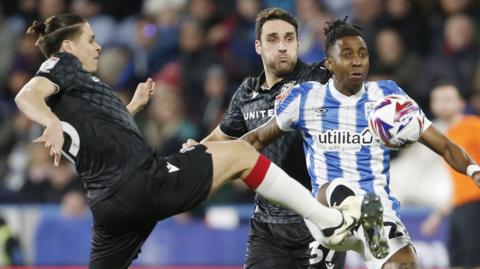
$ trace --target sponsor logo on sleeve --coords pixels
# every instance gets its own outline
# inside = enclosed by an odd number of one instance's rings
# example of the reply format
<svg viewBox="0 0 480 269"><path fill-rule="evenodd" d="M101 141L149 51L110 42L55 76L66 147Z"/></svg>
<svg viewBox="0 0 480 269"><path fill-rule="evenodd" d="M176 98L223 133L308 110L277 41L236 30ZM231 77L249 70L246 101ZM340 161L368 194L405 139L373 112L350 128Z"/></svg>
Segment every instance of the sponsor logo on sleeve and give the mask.
<svg viewBox="0 0 480 269"><path fill-rule="evenodd" d="M55 66L59 61L60 59L56 57L50 57L49 59L42 63L42 65L40 67L39 71L46 73L49 73Z"/></svg>

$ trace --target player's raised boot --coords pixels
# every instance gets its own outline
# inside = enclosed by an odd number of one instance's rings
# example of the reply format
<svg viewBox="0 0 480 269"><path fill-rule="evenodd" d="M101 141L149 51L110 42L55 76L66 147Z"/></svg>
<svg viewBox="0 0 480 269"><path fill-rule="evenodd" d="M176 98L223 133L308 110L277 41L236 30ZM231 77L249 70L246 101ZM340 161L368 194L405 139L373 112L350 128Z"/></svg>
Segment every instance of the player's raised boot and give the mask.
<svg viewBox="0 0 480 269"><path fill-rule="evenodd" d="M387 239L385 235L383 223L383 207L380 200L379 196L373 193L370 193L364 196L361 207L361 222L366 240L367 245L371 252L373 256L379 259L385 258L389 253L389 248Z"/></svg>
<svg viewBox="0 0 480 269"><path fill-rule="evenodd" d="M361 212L361 200L355 196L355 192L340 180L335 180L330 182L326 191L326 199L329 206L340 210L344 218L344 222L343 226L334 228L326 229L323 232L325 239L324 243L332 248L334 244L338 244L339 236L345 237L349 232L354 230L360 224L359 219L359 215Z"/></svg>
<svg viewBox="0 0 480 269"><path fill-rule="evenodd" d="M358 226L360 220L361 210L361 204L360 199L354 196L350 196L345 199L340 205L333 207L339 210L342 214L342 221L339 226L327 228L321 230L312 222L305 218L305 222L310 231L312 235L317 241L321 242L328 247L336 245L341 243L350 233L353 230Z"/></svg>
<svg viewBox="0 0 480 269"><path fill-rule="evenodd" d="M355 196L347 196L339 205L335 205L332 207L341 211L343 218L342 224L337 227L328 228L321 230L325 238L325 243L329 245L333 245L338 244L351 232L358 227L361 215L361 204L360 199Z"/></svg>

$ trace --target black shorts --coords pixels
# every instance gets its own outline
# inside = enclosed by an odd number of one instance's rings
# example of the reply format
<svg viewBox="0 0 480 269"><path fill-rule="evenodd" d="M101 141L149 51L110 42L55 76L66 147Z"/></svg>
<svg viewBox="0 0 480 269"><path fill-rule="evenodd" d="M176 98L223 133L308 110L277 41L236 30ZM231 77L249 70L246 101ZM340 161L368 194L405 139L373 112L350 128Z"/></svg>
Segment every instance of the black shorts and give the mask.
<svg viewBox="0 0 480 269"><path fill-rule="evenodd" d="M118 191L108 198L96 204L91 207L94 221L92 247L89 268L127 268L140 251L141 247L155 226L156 222L182 212L187 211L197 206L207 199L212 184L213 166L211 156L203 145L199 145L192 150L185 153L178 153L165 158L154 156L136 171L135 176L129 179ZM169 162L165 168L165 161Z"/></svg>
<svg viewBox="0 0 480 269"><path fill-rule="evenodd" d="M250 231L247 246L245 268L252 269L257 269L276 268L285 269L306 268L310 269L319 268L332 268L339 269L344 267L346 257L346 253L327 249L314 240L304 222L299 223L285 224L273 224L261 222L251 218L250 225Z"/></svg>
<svg viewBox="0 0 480 269"><path fill-rule="evenodd" d="M449 234L448 249L450 261L450 267L458 267L471 268L480 266L480 256L478 253L478 245L480 241L480 233L478 229L480 226L480 201L475 201L461 206L455 207L452 211L450 222L450 229Z"/></svg>

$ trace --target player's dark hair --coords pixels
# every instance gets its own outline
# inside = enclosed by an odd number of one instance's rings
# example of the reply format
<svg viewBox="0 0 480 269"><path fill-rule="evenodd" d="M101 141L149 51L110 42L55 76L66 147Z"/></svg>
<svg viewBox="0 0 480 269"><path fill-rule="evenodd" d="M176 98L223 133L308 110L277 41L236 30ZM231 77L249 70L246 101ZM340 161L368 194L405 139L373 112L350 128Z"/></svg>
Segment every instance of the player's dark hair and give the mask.
<svg viewBox="0 0 480 269"><path fill-rule="evenodd" d="M347 23L348 16L343 19L334 19L327 22L327 27L323 29L326 37L325 44L325 50L327 54L330 48L334 45L337 40L346 36L361 36L361 32L363 28L359 26Z"/></svg>
<svg viewBox="0 0 480 269"><path fill-rule="evenodd" d="M261 40L262 28L264 24L268 21L275 20L282 20L292 25L295 29L295 33L298 38L298 23L296 19L290 14L286 11L282 9L278 8L268 8L263 10L257 15L256 20L255 30L256 32L256 40Z"/></svg>
<svg viewBox="0 0 480 269"><path fill-rule="evenodd" d="M87 22L82 16L71 14L63 14L50 17L44 22L34 21L31 26L27 30L27 34L36 34L38 37L36 44L45 56L49 57L60 50L61 45L64 40L74 38L81 34L81 30L82 24Z"/></svg>

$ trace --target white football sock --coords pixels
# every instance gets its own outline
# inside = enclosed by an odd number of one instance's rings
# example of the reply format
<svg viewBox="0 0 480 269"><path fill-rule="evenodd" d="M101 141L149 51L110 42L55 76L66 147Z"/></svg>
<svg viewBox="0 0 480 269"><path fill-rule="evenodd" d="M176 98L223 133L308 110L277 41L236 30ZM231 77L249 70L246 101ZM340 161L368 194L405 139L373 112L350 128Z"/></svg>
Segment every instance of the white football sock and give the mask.
<svg viewBox="0 0 480 269"><path fill-rule="evenodd" d="M316 224L321 229L336 227L342 223L343 219L341 212L337 209L329 208L320 204L316 199L314 199L308 190L298 182L289 176L276 165L261 155L259 159L249 175L243 180L260 195L271 201L294 211L298 214Z"/></svg>

